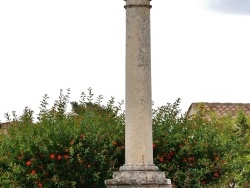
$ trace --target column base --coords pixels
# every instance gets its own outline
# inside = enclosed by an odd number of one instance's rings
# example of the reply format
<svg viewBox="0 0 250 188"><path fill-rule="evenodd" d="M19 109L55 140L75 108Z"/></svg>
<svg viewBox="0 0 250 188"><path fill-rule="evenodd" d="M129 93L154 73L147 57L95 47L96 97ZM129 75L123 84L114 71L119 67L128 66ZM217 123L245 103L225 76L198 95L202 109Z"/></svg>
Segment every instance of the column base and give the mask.
<svg viewBox="0 0 250 188"><path fill-rule="evenodd" d="M108 188L134 188L138 187L143 188L172 188L171 184L171 180L165 178L165 173L160 171L159 171L158 167L157 167L153 165L125 165L121 167L120 167L119 171L113 173L113 179L106 180L105 183L107 187Z"/></svg>

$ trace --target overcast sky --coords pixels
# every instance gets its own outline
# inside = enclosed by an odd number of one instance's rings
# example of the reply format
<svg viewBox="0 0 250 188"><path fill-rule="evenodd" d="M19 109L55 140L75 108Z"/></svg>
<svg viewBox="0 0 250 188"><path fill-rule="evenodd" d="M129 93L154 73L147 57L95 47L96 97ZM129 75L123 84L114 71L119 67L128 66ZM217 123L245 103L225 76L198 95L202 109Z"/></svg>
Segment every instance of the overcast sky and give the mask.
<svg viewBox="0 0 250 188"><path fill-rule="evenodd" d="M102 94L107 101L112 95L119 101L125 98L125 12L123 0L66 0L8 0L0 2L0 115L0 121L5 122L4 113L16 110L19 116L26 105L38 112L39 102L44 94L49 94L51 105L58 96L60 89L72 88L71 100L75 101L80 99L81 92L92 86L95 95ZM250 47L250 0L153 0L151 12L152 75L152 94L155 107L174 102L179 96L182 100L181 108L185 113L192 102L237 102L250 103L249 79Z"/></svg>

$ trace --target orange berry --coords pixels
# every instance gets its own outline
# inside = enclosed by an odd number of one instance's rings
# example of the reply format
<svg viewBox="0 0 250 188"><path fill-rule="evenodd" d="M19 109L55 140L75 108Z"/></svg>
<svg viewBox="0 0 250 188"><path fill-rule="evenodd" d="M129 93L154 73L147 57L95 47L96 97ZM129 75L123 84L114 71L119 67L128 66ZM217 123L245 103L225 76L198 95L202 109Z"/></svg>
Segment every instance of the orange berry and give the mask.
<svg viewBox="0 0 250 188"><path fill-rule="evenodd" d="M160 157L159 160L162 164L164 161L163 157Z"/></svg>
<svg viewBox="0 0 250 188"><path fill-rule="evenodd" d="M32 170L31 174L35 175L36 174L36 170Z"/></svg>
<svg viewBox="0 0 250 188"><path fill-rule="evenodd" d="M31 161L27 161L26 164L28 166L32 165L31 164Z"/></svg>
<svg viewBox="0 0 250 188"><path fill-rule="evenodd" d="M62 156L60 154L59 156L58 154L57 159L60 160Z"/></svg>
<svg viewBox="0 0 250 188"><path fill-rule="evenodd" d="M50 156L51 159L54 159L55 157L54 153L53 155L52 153Z"/></svg>

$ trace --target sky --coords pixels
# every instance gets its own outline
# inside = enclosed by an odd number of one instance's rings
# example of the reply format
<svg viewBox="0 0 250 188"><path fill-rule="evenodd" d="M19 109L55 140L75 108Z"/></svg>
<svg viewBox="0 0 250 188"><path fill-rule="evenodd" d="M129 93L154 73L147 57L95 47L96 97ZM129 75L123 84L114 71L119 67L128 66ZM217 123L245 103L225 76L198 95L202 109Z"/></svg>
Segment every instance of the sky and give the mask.
<svg viewBox="0 0 250 188"><path fill-rule="evenodd" d="M125 98L125 12L123 0L95 0L90 1L48 0L39 1L29 0L9 0L0 2L0 121L5 122L4 113L16 111L19 116L26 105L34 110L36 115L39 111L38 108L44 94L48 94L51 106L58 97L60 90L71 89L70 101L78 101L82 92L86 92L90 86L96 96L100 94L104 96L104 101L114 96L117 102ZM155 107L174 102L177 98L181 98L181 109L184 114L192 102L233 102L250 103L250 93L249 84L250 76L248 66L250 62L250 26L249 22L250 14L250 0L153 0L151 12L151 38L152 98Z"/></svg>

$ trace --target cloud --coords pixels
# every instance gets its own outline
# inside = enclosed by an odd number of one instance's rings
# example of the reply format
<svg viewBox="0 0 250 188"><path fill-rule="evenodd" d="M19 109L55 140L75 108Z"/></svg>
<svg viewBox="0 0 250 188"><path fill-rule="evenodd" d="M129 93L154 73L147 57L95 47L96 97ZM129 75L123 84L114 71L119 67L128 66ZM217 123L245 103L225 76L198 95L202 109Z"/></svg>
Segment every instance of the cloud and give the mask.
<svg viewBox="0 0 250 188"><path fill-rule="evenodd" d="M205 0L204 4L203 5L207 8L211 10L212 10L224 13L237 14L243 14L247 15L248 13L250 16L250 0Z"/></svg>

